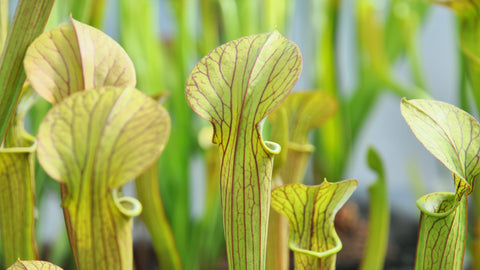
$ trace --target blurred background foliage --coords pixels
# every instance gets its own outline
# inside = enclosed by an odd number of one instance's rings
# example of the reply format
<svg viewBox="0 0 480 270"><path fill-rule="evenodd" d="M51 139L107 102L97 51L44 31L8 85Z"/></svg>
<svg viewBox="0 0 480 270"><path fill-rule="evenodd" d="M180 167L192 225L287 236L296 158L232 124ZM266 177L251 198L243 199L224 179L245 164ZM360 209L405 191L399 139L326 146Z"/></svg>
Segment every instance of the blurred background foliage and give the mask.
<svg viewBox="0 0 480 270"><path fill-rule="evenodd" d="M321 89L333 95L339 103L338 114L312 135L316 150L305 180L309 184L321 182L325 176L330 181L337 181L346 177L346 170L363 129L370 120L374 109L383 95L393 96L399 101L400 97L423 98L430 96L419 44L422 27L433 4L423 0L394 0L386 1L364 0L349 1L331 0L89 0L81 1L65 0L55 2L46 30L67 20L70 13L75 19L101 29L118 41L132 58L137 72L137 88L154 97L160 98L172 116L172 132L166 148L159 161L158 172L160 189L167 216L170 223L181 260L185 269L220 269L224 251L223 233L216 174L215 149L208 143L209 134L203 129L207 124L192 113L184 98L184 85L186 77L193 65L204 55L219 45L242 36L277 30L300 45L304 59L303 74L299 82L301 89ZM61 226L53 233L42 233L51 230L49 223L40 222L37 232L41 246L42 257L67 268L72 262L65 230ZM47 180L46 174L37 166L37 196L39 215L44 215L59 189L56 182ZM28 124L34 135L49 106L45 101L39 101L30 112ZM460 76L457 93L464 109L469 109L469 85L465 76ZM142 225L137 219L134 235L138 241L148 239ZM395 68L400 61L406 67L408 80L401 78ZM344 45L339 42L348 41L346 56L338 52ZM151 269L151 264L138 262L137 269ZM341 66L345 57L351 57L346 68ZM417 180L415 193L423 193ZM364 159L355 162L362 162L361 166L368 167ZM348 76L339 71L348 69ZM459 63L460 75L464 64ZM341 26L340 22L347 22L348 26ZM139 259L146 254L135 254ZM347 34L339 31L348 28ZM454 54L461 54L458 47ZM64 220L53 216L52 220ZM9 7L16 7L13 1ZM340 20L346 16L349 20Z"/></svg>

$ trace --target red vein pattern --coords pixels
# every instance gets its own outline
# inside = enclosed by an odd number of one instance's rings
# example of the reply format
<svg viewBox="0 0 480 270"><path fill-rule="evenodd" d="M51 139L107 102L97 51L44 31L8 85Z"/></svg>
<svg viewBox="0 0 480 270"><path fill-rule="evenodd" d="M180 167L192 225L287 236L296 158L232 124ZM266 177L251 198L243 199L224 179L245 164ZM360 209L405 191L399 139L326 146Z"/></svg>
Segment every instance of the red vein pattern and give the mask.
<svg viewBox="0 0 480 270"><path fill-rule="evenodd" d="M264 269L271 186L271 178L274 150L268 148L261 138L261 122L288 94L298 79L301 69L301 57L297 46L276 32L249 36L232 41L217 48L204 57L193 69L187 79L185 92L188 103L197 114L211 122L214 128L213 142L219 144L221 155L221 177L220 181L225 233L229 265L229 269Z"/></svg>
<svg viewBox="0 0 480 270"><path fill-rule="evenodd" d="M402 114L408 124L419 141L453 173L455 188L456 193L434 193L425 195L416 202L422 212L417 249L416 269L461 269L465 250L467 222L467 195L473 191L474 180L480 172L480 124L469 114L450 104L429 100L408 100L402 99L401 108Z"/></svg>
<svg viewBox="0 0 480 270"><path fill-rule="evenodd" d="M315 186L306 186L302 184L291 184L280 186L272 191L272 208L285 216L289 220L290 229L289 246L294 251L295 261L295 269L311 270L324 269L334 269L335 263L336 253L340 251L342 246L334 227L334 219L336 214L348 199L358 185L357 180L346 180L341 182L331 183L324 181L321 185Z"/></svg>
<svg viewBox="0 0 480 270"><path fill-rule="evenodd" d="M53 107L44 119L39 129L38 138L38 158L41 165L52 178L63 183L62 195L64 212L72 248L78 269L132 269L132 259L131 218L122 214L116 205L111 192L136 177L151 165L158 157L164 147L170 129L168 113L155 101L134 88L99 88L77 93Z"/></svg>
<svg viewBox="0 0 480 270"><path fill-rule="evenodd" d="M26 52L25 61L25 72L34 89L44 98L51 103L55 104L72 94L81 90L107 86L128 87L134 87L136 83L134 66L127 54L119 44L99 30L70 18L70 21L55 28L41 35L34 41Z"/></svg>
<svg viewBox="0 0 480 270"><path fill-rule="evenodd" d="M129 86L134 87L136 83L135 71L133 63L123 48L111 38L100 30L72 19L72 24L78 39L83 71L84 87L86 89L108 86L126 87Z"/></svg>
<svg viewBox="0 0 480 270"><path fill-rule="evenodd" d="M304 177L309 158L314 150L314 146L309 143L308 135L311 130L320 126L327 120L337 112L338 103L332 95L326 92L318 90L311 91L298 91L290 94L280 106L279 106L269 115L268 120L272 125L271 138L282 146L282 152L275 158L274 171L278 170L280 176L277 183L278 185L282 184L301 183ZM275 212L270 214L267 251L267 269L289 269L288 228L287 220L281 215Z"/></svg>
<svg viewBox="0 0 480 270"><path fill-rule="evenodd" d="M417 256L415 269L462 269L464 255L466 242L467 221L467 195L463 196L459 203L455 198L455 194L446 192L442 193L439 192L426 195L419 199L417 204L421 205L420 209L422 209L420 221L418 242L417 247Z"/></svg>
<svg viewBox="0 0 480 270"><path fill-rule="evenodd" d="M470 115L452 105L438 101L426 100L412 100L408 101L403 98L401 106L402 114L415 135L422 144L455 175L455 182L457 194L457 199L460 199L465 191L469 194L472 190L473 181L480 172L480 124Z"/></svg>
<svg viewBox="0 0 480 270"><path fill-rule="evenodd" d="M7 269L8 270L63 270L62 268L55 265L49 262L43 261L32 261L34 260L28 261L24 261L18 260L17 262Z"/></svg>

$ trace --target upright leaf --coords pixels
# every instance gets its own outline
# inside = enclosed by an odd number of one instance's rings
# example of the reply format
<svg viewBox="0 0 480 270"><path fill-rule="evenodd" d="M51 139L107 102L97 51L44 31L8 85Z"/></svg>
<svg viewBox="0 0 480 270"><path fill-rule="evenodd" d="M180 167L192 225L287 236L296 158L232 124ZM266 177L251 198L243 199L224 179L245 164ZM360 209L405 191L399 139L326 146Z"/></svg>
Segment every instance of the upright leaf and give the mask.
<svg viewBox="0 0 480 270"><path fill-rule="evenodd" d="M198 258L195 258L199 269L213 269L217 267L219 258L225 251L225 238L223 230L223 226L221 200L220 188L218 183L220 172L219 147L211 142L213 131L212 126L205 126L198 132L198 142L203 151L203 155L205 163L205 203L202 217L194 228L193 235L196 235L190 246L191 248L191 253L195 253Z"/></svg>
<svg viewBox="0 0 480 270"><path fill-rule="evenodd" d="M337 99L341 100L338 84L336 53L337 43L337 32L338 28L337 19L340 5L340 1L334 0L320 1L322 0L314 0L310 11L312 22L319 34L316 38L317 42L314 44L316 53L313 57L314 67L315 67L314 84L314 88L320 88L333 95ZM315 165L314 167L315 179L320 179L325 176L331 179L340 179L349 149L350 140L347 135L350 132L340 132L345 129L345 114L344 110L339 110L337 114L328 122L322 127L321 132L316 134L315 143L320 150L315 153L314 160Z"/></svg>
<svg viewBox="0 0 480 270"><path fill-rule="evenodd" d="M36 139L26 132L23 127L23 119L26 113L35 100L35 93L28 85L24 87L21 101L17 108L13 123L8 132L5 141L4 147L0 148L0 189L2 193L0 197L0 226L3 261L5 265L12 265L19 257L26 260L37 259L37 249L35 237L35 222L34 218L35 200L35 169L34 155L36 148Z"/></svg>
<svg viewBox="0 0 480 270"><path fill-rule="evenodd" d="M132 198L119 197L117 189L140 174L156 160L164 147L170 127L168 113L157 102L133 88L98 88L77 93L53 107L42 122L38 135L38 159L45 171L54 179L62 183L63 207L71 244L78 269L132 269L131 217L139 214L142 206Z"/></svg>
<svg viewBox="0 0 480 270"><path fill-rule="evenodd" d="M479 1L477 0L468 1L464 0L451 0L447 1L437 1L435 2L449 7L456 13L458 20L459 47L464 58L465 70L466 76L471 87L471 94L473 95L473 99L477 108L480 108L480 81L479 77L480 73L480 50L478 46L480 39L480 34L478 30L480 26L480 15L478 11L478 7Z"/></svg>
<svg viewBox="0 0 480 270"><path fill-rule="evenodd" d="M301 56L296 45L275 31L268 34L261 34L244 37L225 44L215 49L202 59L193 69L187 79L185 92L187 100L194 111L205 119L211 122L214 128L213 142L219 145L222 162L220 181L225 232L229 265L230 269L264 269L270 198L273 155L280 151L277 144L263 141L261 134L262 130L262 121L287 95L299 77L301 66Z"/></svg>
<svg viewBox="0 0 480 270"><path fill-rule="evenodd" d="M37 92L50 102L54 104L58 103L43 121L39 130L39 139L42 140L39 161L49 175L62 183L62 198L67 227L77 267L81 269L89 269L94 266L101 268L118 269L128 269L132 267L130 217L139 214L141 209L140 203L132 198L121 198L117 189L146 169L158 156L162 150L168 136L169 122L168 114L160 105L131 87L135 85L135 72L130 58L118 44L99 30L71 19L70 21L40 36L29 48L25 61L25 66L28 78ZM75 93L92 89L83 95ZM98 88L107 86L115 86L121 88ZM152 116L158 119L147 119ZM105 230L110 226L113 230Z"/></svg>
<svg viewBox="0 0 480 270"><path fill-rule="evenodd" d="M384 264L388 245L388 241L390 222L390 207L388 199L388 192L387 183L383 166L382 161L375 149L371 147L368 151L367 158L369 167L377 173L378 179L374 183L370 185L368 190L370 199L369 220L368 236L360 269L371 270L380 269L384 269Z"/></svg>
<svg viewBox="0 0 480 270"><path fill-rule="evenodd" d="M134 87L136 82L134 66L130 59L121 46L105 34L99 30L70 18L69 21L39 36L30 46L25 57L25 71L30 82L39 95L51 103L56 104L73 93L87 89L106 86L129 87Z"/></svg>
<svg viewBox="0 0 480 270"><path fill-rule="evenodd" d="M161 196L159 185L158 165L155 163L143 173L137 177L135 182L138 199L144 205L142 214L142 218L148 230L152 240L152 244L155 250L157 259L161 269L179 270L183 269L181 260L177 250L175 240L172 229L166 215L164 205Z"/></svg>
<svg viewBox="0 0 480 270"><path fill-rule="evenodd" d="M458 34L459 48L461 52L461 62L459 74L462 74L461 78L459 95L462 108L468 108L471 104L472 97L478 113L480 106L480 50L478 44L480 41L480 33L478 30L480 26L480 15L478 11L479 0L468 1L462 0L450 0L448 1L436 1L436 3L442 4L451 8L456 13ZM472 256L473 260L472 269L480 269L480 234L478 229L475 229L472 245ZM476 220L476 225L473 226L474 228L480 228L480 189L473 192L473 202Z"/></svg>
<svg viewBox="0 0 480 270"><path fill-rule="evenodd" d="M315 147L309 143L308 136L310 131L319 127L336 113L338 103L332 95L322 91L316 90L291 93L279 107L274 110L268 119L272 124L273 128L272 133L272 139L280 144L283 150L275 161L274 174L278 171L278 185L285 183L301 183L311 154ZM267 253L267 269L289 269L288 228L287 220L281 215L275 212L270 213L269 231Z"/></svg>
<svg viewBox="0 0 480 270"><path fill-rule="evenodd" d="M166 88L166 69L169 65L165 56L164 47L158 39L159 33L159 25L156 24L158 10L155 7L155 2L147 0L123 0L119 1L120 29L120 41L123 46L135 65L135 69L137 72L137 88L151 96L158 93Z"/></svg>
<svg viewBox="0 0 480 270"><path fill-rule="evenodd" d="M9 1L7 0L3 0L1 1L0 2L0 51L3 51L3 47L4 47L8 32L9 19L8 17Z"/></svg>
<svg viewBox="0 0 480 270"><path fill-rule="evenodd" d="M467 219L467 197L473 190L474 180L480 172L479 156L480 148L480 125L472 116L450 104L429 100L408 100L402 99L401 108L402 114L416 136L430 152L448 168L453 175L455 186L455 193L449 193L439 192L425 195L416 202L422 213L417 248L416 269L458 269L462 267L465 248Z"/></svg>
<svg viewBox="0 0 480 270"><path fill-rule="evenodd" d="M421 211L421 215L415 267L415 269L462 269L466 242L467 218L467 195L462 196L461 201L457 201L455 193L445 192L438 192L424 195L416 202Z"/></svg>
<svg viewBox="0 0 480 270"><path fill-rule="evenodd" d="M288 222L284 216L279 213L275 211L270 211L268 233L267 244L267 256L266 269L271 270L286 270L290 269L290 263L288 243ZM272 187L275 188L276 186Z"/></svg>
<svg viewBox="0 0 480 270"><path fill-rule="evenodd" d="M334 227L334 219L336 214L353 192L359 183L355 180L347 180L334 183L330 183L325 180L321 185L308 187L301 184L290 184L281 186L272 191L272 207L277 211L287 217L290 227L289 247L294 251L295 268L300 270L305 269L311 270L318 269L335 269L336 255L341 249L342 245Z"/></svg>
<svg viewBox="0 0 480 270"><path fill-rule="evenodd" d="M7 129L13 117L15 108L20 96L22 87L25 79L25 72L22 63L27 48L34 39L43 31L53 5L54 0L20 0L18 2L13 21L12 27L8 34L6 43L4 47L0 60L0 120L0 130L1 142L5 138Z"/></svg>
<svg viewBox="0 0 480 270"><path fill-rule="evenodd" d="M164 55L163 47L158 40L159 30L155 23L157 10L153 7L155 2L147 0L123 0L119 2L120 17L120 32L121 42L130 56L135 65L138 80L137 88L150 95L159 95L160 91L166 88L166 78L165 67L169 66ZM159 167L156 163L139 177L135 181L138 198L143 206L142 219L147 228L152 239L152 243L161 269L182 269L182 264L174 237L172 227L167 217L163 200L160 190L158 173ZM169 179L168 175L162 170L162 181ZM178 182L174 177L173 182Z"/></svg>
<svg viewBox="0 0 480 270"><path fill-rule="evenodd" d="M76 18L88 24L98 28L101 26L103 20L105 7L105 0L90 0L78 1L70 0L70 7L71 11Z"/></svg>

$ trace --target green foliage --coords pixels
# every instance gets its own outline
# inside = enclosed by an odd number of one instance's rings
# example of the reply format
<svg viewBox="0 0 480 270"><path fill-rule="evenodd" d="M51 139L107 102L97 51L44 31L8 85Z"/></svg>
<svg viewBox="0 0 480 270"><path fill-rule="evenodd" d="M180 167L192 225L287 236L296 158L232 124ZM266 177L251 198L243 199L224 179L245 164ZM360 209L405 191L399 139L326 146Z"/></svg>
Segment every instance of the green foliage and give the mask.
<svg viewBox="0 0 480 270"><path fill-rule="evenodd" d="M453 1L438 2L451 8L457 15L459 23L459 41L462 54L465 59L466 73L472 89L471 93L472 93L476 107L480 108L480 82L479 78L480 70L480 50L477 45L480 40L480 35L478 30L480 26L479 22L480 16L478 13L478 1L472 1L457 0Z"/></svg>
<svg viewBox="0 0 480 270"><path fill-rule="evenodd" d="M463 196L459 202L454 193L446 192L438 192L424 195L416 202L421 212L415 269L462 269L466 243L467 219L467 195Z"/></svg>
<svg viewBox="0 0 480 270"><path fill-rule="evenodd" d="M67 18L69 12L77 19L95 27L101 27L108 10L109 22L118 23L118 35L132 61L119 45L100 31L73 19L40 37L26 53L25 72L36 91L55 106L43 122L39 134L39 158L48 173L62 183L63 206L78 268L107 267L118 269L131 267L131 216L138 214L140 206L135 199L121 197L121 186L139 175L136 184L139 199L144 205L144 220L151 234L161 268L173 269L213 269L224 244L219 210L221 192L230 269L262 268L267 260L265 253L270 184L298 183L303 180L310 154L317 149L313 168L318 178L341 179L345 166L370 113L382 94L388 91L409 97L426 97L417 39L429 3L421 0L390 0L385 19L378 16L378 6L369 0L355 1L356 37L353 54L359 57L352 68L358 80L352 89L342 89L337 57L339 0L306 1L302 28L309 34L309 46L315 50L309 72L314 78L308 87L322 89L326 92L294 93L279 107L298 77L301 62L297 48L275 31L269 34L250 35L275 29L286 31L291 28L290 17L297 5L294 1L187 0L167 1L166 12L172 11L171 32L155 26L157 17L163 16L155 2L123 0L119 2L119 17L108 1L57 1L49 25L53 26ZM455 112L458 122L455 128L442 126L432 132L425 129L437 125L436 112L426 112L422 105L413 101L402 106L418 107L406 113L415 123L409 123L421 140L454 174L456 194L430 194L417 202L422 211L420 250L430 250L429 229L442 236L445 229L459 232L440 239L439 251L460 250L437 267L451 268L450 259L458 266L464 251L463 240L450 248L451 240L465 236L466 197L472 190L478 154L468 151L478 146L466 136L469 125L476 132L476 122ZM11 177L3 177L0 218L3 252L10 264L18 257L34 260L33 217L33 170L26 167L33 165L34 138L7 135L0 151L0 173L12 170L14 176L27 179L24 192L18 193ZM21 0L0 62L1 135L23 131L23 123L12 118L16 109L18 119L21 109L18 100L25 77L22 64L25 49L42 30L53 4L52 0ZM369 152L370 167L378 173L378 181L371 189L371 231L378 232L368 245L364 268L382 268L386 240L389 208L384 172L380 160L373 152ZM476 90L478 22L473 2L455 0L443 2L457 11L460 21L460 42L476 103L478 99ZM204 157L206 171L204 211L198 216L193 213L191 198L197 174L192 167L199 157ZM214 125L214 141L219 147L196 147L195 138L202 125L194 122L186 101L200 114ZM391 68L402 56L407 59L414 85L406 86L399 83ZM26 122L35 132L50 105L44 102L36 105ZM272 140L281 145L283 151L273 160L279 149L277 145L262 139L263 121L272 110ZM8 27L7 2L0 0L0 46L5 42ZM164 104L172 116L171 124L165 109L135 89L137 79L139 89L145 93L169 97ZM188 71L198 59L223 42L245 36L213 50L195 66L187 82L187 101L183 90ZM324 125L313 143L309 142L307 133L320 125ZM269 215L281 232L286 230L285 222L279 216ZM417 268L431 264L432 255L423 252ZM140 127L146 119L156 128L157 137ZM117 149L110 142L110 135L125 139L125 144ZM13 221L7 214L25 219L28 226L3 223ZM41 169L37 174L37 190L45 189ZM107 239L126 242L125 249L107 243ZM135 109L149 107L154 116L143 115ZM158 139L144 143L139 133ZM111 230L99 237L103 222ZM309 258L297 255L298 263L309 263ZM27 249L29 254L18 256L17 247ZM25 206L11 205L15 199L27 202ZM269 247L283 245L277 236L278 243L269 240ZM173 139L166 145L170 125ZM165 146L165 151L157 165L156 159ZM442 104L440 111L455 111ZM93 225L76 230L77 224ZM127 117L124 122L114 122L118 117ZM334 265L331 257L322 263ZM127 158L118 161L119 152ZM276 50L287 52L279 57ZM468 103L463 93L463 106ZM160 185L164 201L160 197Z"/></svg>
<svg viewBox="0 0 480 270"><path fill-rule="evenodd" d="M70 240L78 269L90 269L95 266L104 269L131 269L132 263L131 217L141 213L141 204L132 198L118 197L116 190L148 168L158 157L164 146L169 127L168 114L158 103L133 88L97 88L75 94L52 108L41 124L38 136L38 156L40 164L52 178L63 183L63 206Z"/></svg>
<svg viewBox="0 0 480 270"><path fill-rule="evenodd" d="M294 184L284 185L277 188L272 192L272 207L288 219L291 231L289 239L289 247L294 251L295 263L295 269L301 270L326 269L335 269L336 255L343 247L334 227L334 219L337 212L344 204L354 191L358 184L358 180L347 180L334 183L330 183L325 180L321 185L308 187L301 184Z"/></svg>
<svg viewBox="0 0 480 270"><path fill-rule="evenodd" d="M149 231L161 269L170 269L175 270L182 269L182 263L177 250L173 233L166 215L164 207L160 193L158 181L159 177L158 172L158 165L154 164L143 173L137 177L136 182L137 195L139 200L143 206L142 218Z"/></svg>
<svg viewBox="0 0 480 270"><path fill-rule="evenodd" d="M280 144L283 150L280 154L281 159L276 159L275 166L281 170L280 172L283 183L299 183L303 181L303 177L305 173L307 164L314 147L309 141L308 136L310 132L318 128L333 117L337 111L338 107L338 103L332 95L327 92L316 90L311 91L295 92L290 94L282 104L270 115L268 119L273 125L272 139Z"/></svg>
<svg viewBox="0 0 480 270"><path fill-rule="evenodd" d="M268 119L272 124L272 134L271 139L279 143L282 149L274 165L274 180L273 187L277 187L284 183L301 183L304 177L309 159L315 147L309 141L308 136L311 131L318 128L333 116L336 112L338 107L338 103L332 95L323 91L315 90L291 93L279 107L274 110ZM288 225L286 219L274 211L270 216L268 237L267 256L267 269L288 269L289 265L288 240Z"/></svg>
<svg viewBox="0 0 480 270"><path fill-rule="evenodd" d="M415 135L424 146L451 171L454 179L455 193L434 193L426 195L418 200L417 204L422 212L418 242L416 268L421 269L459 269L463 264L463 258L465 250L467 221L467 197L473 190L474 180L480 172L479 156L480 150L480 125L472 116L450 104L429 100L408 100L402 99L401 108L402 114Z"/></svg>
<svg viewBox="0 0 480 270"><path fill-rule="evenodd" d="M134 65L121 46L112 39L99 30L70 18L69 21L43 34L32 43L25 56L25 68L28 79L34 89L46 100L53 104L57 103L76 92L101 86L134 87L136 83Z"/></svg>
<svg viewBox="0 0 480 270"><path fill-rule="evenodd" d="M403 99L401 104L402 114L417 138L425 147L428 150L450 170L454 176L455 186L458 202L465 192L469 195L472 191L473 181L480 172L480 165L478 161L480 154L480 141L478 138L480 135L480 124L472 116L450 104L436 101L426 100L412 100L408 101Z"/></svg>
<svg viewBox="0 0 480 270"><path fill-rule="evenodd" d="M247 36L230 42L215 49L206 56L195 66L187 79L185 92L187 100L194 111L205 119L211 122L214 128L213 143L219 144L222 163L220 178L225 233L229 265L231 269L264 269L270 197L273 155L279 152L279 146L271 142L264 142L262 138L262 121L287 95L299 77L301 66L301 57L297 46L276 32Z"/></svg>
<svg viewBox="0 0 480 270"><path fill-rule="evenodd" d="M43 0L39 1L33 0L22 0L18 2L12 27L8 35L6 43L0 59L0 98L1 102L0 109L0 119L4 119L0 123L0 131L1 141L4 140L8 126L14 114L15 107L19 99L25 78L25 73L22 60L29 45L43 30L54 2L53 0Z"/></svg>
<svg viewBox="0 0 480 270"><path fill-rule="evenodd" d="M14 121L7 134L4 147L0 149L0 190L2 190L2 196L0 196L0 226L3 261L5 265L12 265L18 258L29 259L37 259L37 249L35 237L35 223L34 218L35 196L34 154L37 146L35 138L25 131L23 125L23 118L32 104L36 99L32 89L27 84L24 88L21 101L16 111Z"/></svg>
<svg viewBox="0 0 480 270"><path fill-rule="evenodd" d="M164 147L169 134L170 124L168 113L160 104L130 86L135 85L135 74L132 63L122 48L110 38L98 30L72 20L67 23L55 28L36 39L29 49L25 61L28 78L37 92L50 102L56 104L43 120L38 133L38 160L48 175L62 184L62 196L65 219L76 264L79 269L90 269L94 267L105 269L131 269L133 262L131 230L131 217L140 214L142 206L136 199L120 196L118 189L144 171L157 159Z"/></svg>
<svg viewBox="0 0 480 270"><path fill-rule="evenodd" d="M369 223L368 236L360 269L369 269L373 270L378 269L384 269L384 264L387 251L390 225L390 208L386 176L381 158L374 148L370 147L367 154L367 160L370 168L378 174L378 180L369 186L370 207L369 216Z"/></svg>

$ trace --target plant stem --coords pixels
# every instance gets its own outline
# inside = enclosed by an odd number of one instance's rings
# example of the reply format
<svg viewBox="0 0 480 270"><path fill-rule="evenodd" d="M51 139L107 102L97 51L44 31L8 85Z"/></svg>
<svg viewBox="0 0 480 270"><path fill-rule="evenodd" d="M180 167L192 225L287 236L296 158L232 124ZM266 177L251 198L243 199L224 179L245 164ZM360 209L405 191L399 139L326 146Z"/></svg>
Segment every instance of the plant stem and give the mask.
<svg viewBox="0 0 480 270"><path fill-rule="evenodd" d="M245 36L255 34L257 34L259 30L259 7L258 3L261 1L251 0L244 0L240 1L237 1L239 12L241 36Z"/></svg>
<svg viewBox="0 0 480 270"><path fill-rule="evenodd" d="M105 5L105 0L85 0L81 1L71 1L71 7L72 15L75 19L90 25L96 28L100 28L103 20L103 16Z"/></svg>
<svg viewBox="0 0 480 270"><path fill-rule="evenodd" d="M219 43L219 38L218 25L219 21L218 14L215 10L216 1L212 0L202 0L201 3L202 18L203 30L204 37L201 44L200 52L203 56L216 47Z"/></svg>
<svg viewBox="0 0 480 270"><path fill-rule="evenodd" d="M37 259L38 256L35 238L35 229L34 210L35 206L34 155L36 144L33 137L29 136L25 138L20 138L24 141L22 144L0 149L0 187L2 191L0 198L0 214L1 236L1 241L3 252L3 260L6 266L12 265L19 258L27 260Z"/></svg>
<svg viewBox="0 0 480 270"><path fill-rule="evenodd" d="M159 190L158 179L158 165L156 163L135 180L139 202L140 201L143 205L142 218L151 236L153 245L159 262L160 268L165 269L178 270L183 269L179 254L177 250L173 233L168 220L166 216L164 207Z"/></svg>
<svg viewBox="0 0 480 270"><path fill-rule="evenodd" d="M8 16L9 0L0 0L0 51L2 51L7 37L8 29Z"/></svg>
<svg viewBox="0 0 480 270"><path fill-rule="evenodd" d="M363 258L360 269L369 269L373 270L378 269L383 269L388 245L388 239L390 223L390 209L388 197L388 189L382 162L380 157L373 148L370 148L367 157L370 168L376 172L378 176L376 182L370 185L368 190L370 199L369 220L368 236L365 247Z"/></svg>
<svg viewBox="0 0 480 270"><path fill-rule="evenodd" d="M219 2L222 18L222 24L225 28L223 32L225 40L233 40L240 37L239 20L238 10L236 2L233 0L219 0Z"/></svg>
<svg viewBox="0 0 480 270"><path fill-rule="evenodd" d="M417 41L416 34L418 28L414 23L415 22L405 23L404 29L406 42L406 55L410 61L411 72L413 76L414 82L417 86L423 89L426 89L425 77L422 70L422 65L421 63L419 50L416 41Z"/></svg>
<svg viewBox="0 0 480 270"><path fill-rule="evenodd" d="M317 55L315 61L317 73L315 84L315 88L320 88L329 93L333 94L339 103L340 108L336 116L325 124L321 130L321 134L316 139L315 144L320 145L319 150L315 156L317 165L314 179L322 179L327 176L330 179L339 179L346 161L346 153L349 146L348 140L346 132L338 132L345 130L344 121L344 106L343 101L338 92L335 53L337 25L338 1L329 0L323 2L314 0L312 9L316 11L320 9L324 17L321 31L322 35L320 41ZM317 169L323 167L323 172Z"/></svg>

